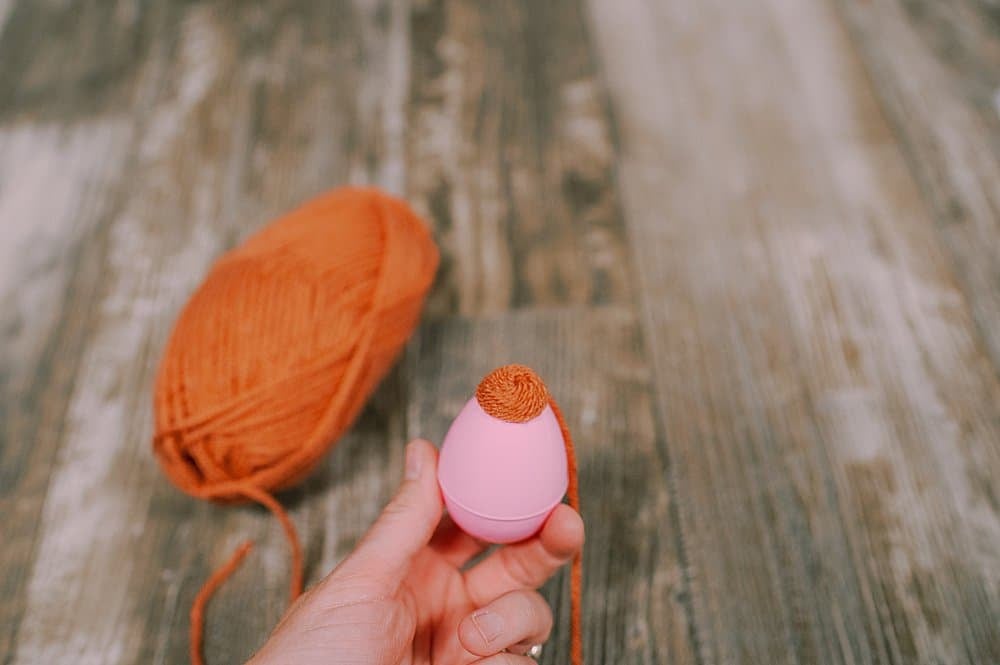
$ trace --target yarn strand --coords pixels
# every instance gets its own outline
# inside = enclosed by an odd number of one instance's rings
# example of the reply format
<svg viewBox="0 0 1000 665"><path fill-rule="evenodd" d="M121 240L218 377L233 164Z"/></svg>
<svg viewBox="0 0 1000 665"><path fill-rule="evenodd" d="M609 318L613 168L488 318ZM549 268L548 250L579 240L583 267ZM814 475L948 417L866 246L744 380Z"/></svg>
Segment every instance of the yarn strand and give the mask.
<svg viewBox="0 0 1000 665"><path fill-rule="evenodd" d="M254 546L253 541L246 541L235 550L229 561L215 571L200 589L192 606L190 617L190 655L192 665L204 665L204 657L202 651L206 608L209 601L214 594L236 570ZM278 520L282 526L292 554L292 567L289 594L289 606L301 595L303 583L303 558L301 545L294 524L280 503L269 494L249 484L239 483L231 489L267 508Z"/></svg>
<svg viewBox="0 0 1000 665"><path fill-rule="evenodd" d="M205 665L202 653L202 645L204 629L204 613L209 600L218 588L232 575L252 549L254 545L252 541L246 541L236 549L228 562L216 570L202 586L197 595L190 611L190 636L189 641L191 665Z"/></svg>
<svg viewBox="0 0 1000 665"><path fill-rule="evenodd" d="M570 618L570 658L573 665L583 665L582 612L582 583L583 565L582 550L576 554L571 564L570 577L571 611ZM549 405L553 412L559 425L566 446L568 475L569 481L567 492L567 498L570 506L579 513L581 512L578 478L578 467L572 437L564 416L555 399L550 397Z"/></svg>

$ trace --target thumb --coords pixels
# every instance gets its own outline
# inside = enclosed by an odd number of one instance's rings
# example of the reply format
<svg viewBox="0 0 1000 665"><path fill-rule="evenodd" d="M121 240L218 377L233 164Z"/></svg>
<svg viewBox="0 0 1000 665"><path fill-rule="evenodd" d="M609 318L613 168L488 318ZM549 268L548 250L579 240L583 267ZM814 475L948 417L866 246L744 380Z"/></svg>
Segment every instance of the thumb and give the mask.
<svg viewBox="0 0 1000 665"><path fill-rule="evenodd" d="M360 577L386 585L381 591L393 593L406 574L413 558L429 541L442 515L442 501L436 475L437 449L426 440L416 439L406 446L404 479L396 494L360 542L356 549L338 568L337 576Z"/></svg>

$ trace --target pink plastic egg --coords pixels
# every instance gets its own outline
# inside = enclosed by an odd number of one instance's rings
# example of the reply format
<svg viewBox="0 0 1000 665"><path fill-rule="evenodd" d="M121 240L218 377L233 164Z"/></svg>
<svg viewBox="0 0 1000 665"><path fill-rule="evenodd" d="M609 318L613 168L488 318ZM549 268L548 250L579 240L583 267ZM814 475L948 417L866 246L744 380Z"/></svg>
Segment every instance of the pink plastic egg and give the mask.
<svg viewBox="0 0 1000 665"><path fill-rule="evenodd" d="M468 533L488 542L507 543L525 539L537 533L550 513L561 501L568 487L567 453L558 422L548 402L548 395L541 381L533 371L523 366L511 365L497 369L485 378L477 391L477 396L470 399L453 422L443 441L438 468L438 479L446 507L456 523Z"/></svg>

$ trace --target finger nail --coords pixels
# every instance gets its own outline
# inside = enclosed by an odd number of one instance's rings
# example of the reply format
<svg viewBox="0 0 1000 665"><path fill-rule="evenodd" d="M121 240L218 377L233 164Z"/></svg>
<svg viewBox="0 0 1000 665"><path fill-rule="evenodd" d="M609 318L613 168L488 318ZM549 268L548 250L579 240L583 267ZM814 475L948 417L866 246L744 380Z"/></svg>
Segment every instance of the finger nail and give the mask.
<svg viewBox="0 0 1000 665"><path fill-rule="evenodd" d="M408 480L414 480L420 476L422 461L418 450L415 443L411 443L407 445L405 453L405 478Z"/></svg>
<svg viewBox="0 0 1000 665"><path fill-rule="evenodd" d="M503 630L504 626L503 618L497 614L488 611L484 611L473 615L472 620L477 629L488 644L499 636Z"/></svg>

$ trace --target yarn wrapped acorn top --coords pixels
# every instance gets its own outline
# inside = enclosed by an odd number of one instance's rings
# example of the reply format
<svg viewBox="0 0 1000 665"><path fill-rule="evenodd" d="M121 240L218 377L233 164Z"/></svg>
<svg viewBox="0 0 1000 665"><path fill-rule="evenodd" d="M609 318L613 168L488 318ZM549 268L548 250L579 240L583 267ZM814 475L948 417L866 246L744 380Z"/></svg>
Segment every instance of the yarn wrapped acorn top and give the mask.
<svg viewBox="0 0 1000 665"><path fill-rule="evenodd" d="M247 486L270 493L292 485L304 477L356 417L372 391L391 366L415 326L438 264L438 252L425 226L405 203L375 190L343 188L314 199L270 225L221 258L179 316L163 357L155 389L156 430L154 452L174 485L199 498L234 500L248 499Z"/></svg>
<svg viewBox="0 0 1000 665"><path fill-rule="evenodd" d="M498 419L515 423L526 422L538 416L550 402L551 397L544 383L535 371L526 366L518 364L510 364L499 367L483 378L476 390L476 399L483 411Z"/></svg>

